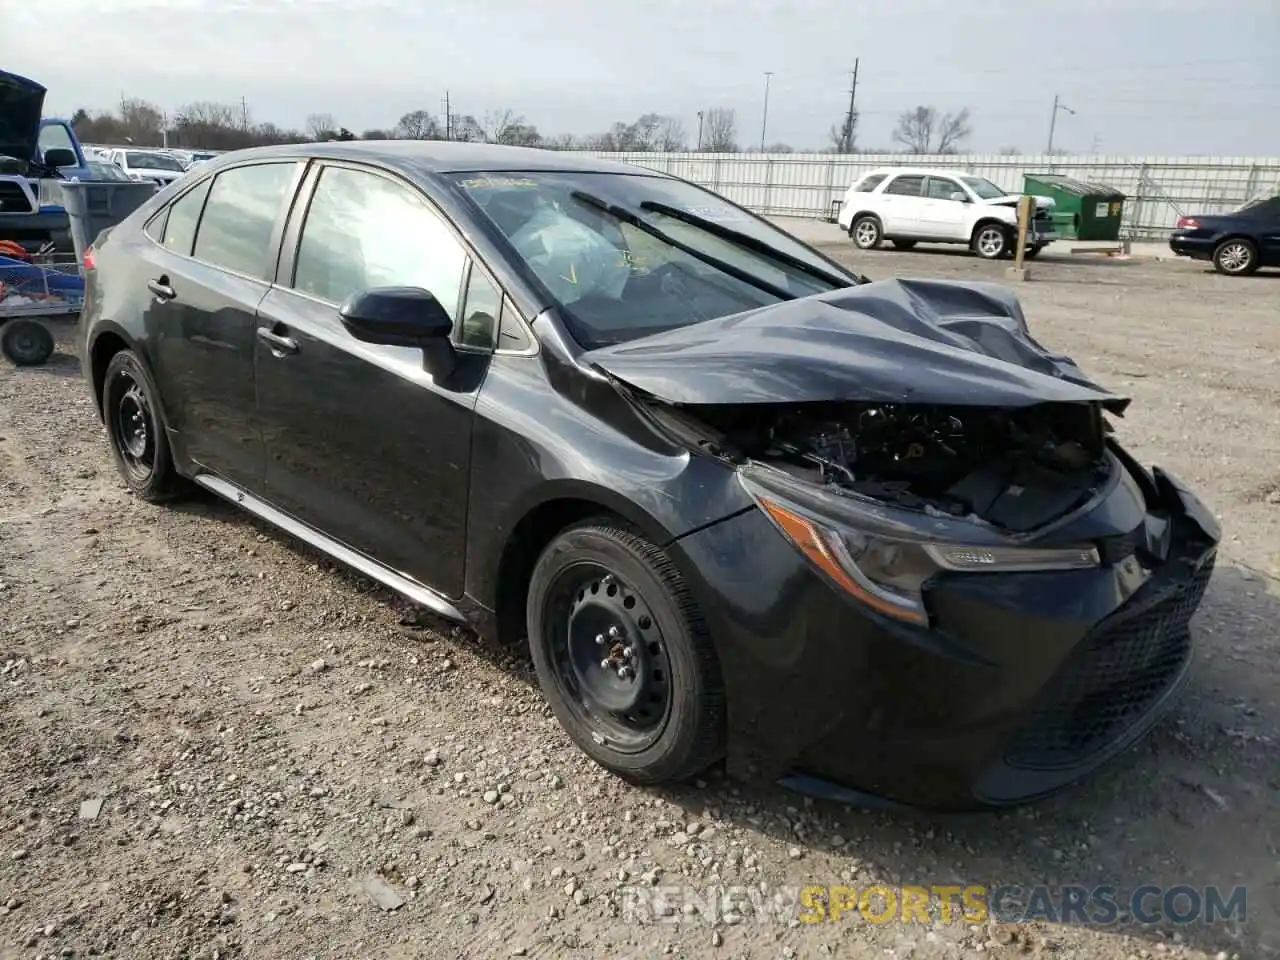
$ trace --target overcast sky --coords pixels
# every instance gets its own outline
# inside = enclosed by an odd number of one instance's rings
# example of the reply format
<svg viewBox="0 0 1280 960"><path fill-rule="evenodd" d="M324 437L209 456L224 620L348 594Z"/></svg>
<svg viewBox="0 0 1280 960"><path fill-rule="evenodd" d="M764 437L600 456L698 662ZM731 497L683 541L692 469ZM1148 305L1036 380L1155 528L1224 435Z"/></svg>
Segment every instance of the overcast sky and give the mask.
<svg viewBox="0 0 1280 960"><path fill-rule="evenodd" d="M740 141L759 145L766 71L772 71L766 139L804 147L824 147L827 129L848 107L849 72L859 56L860 147L889 146L897 113L920 103L944 111L971 108L974 150L1044 150L1055 92L1075 114L1059 113L1055 145L1078 153L1280 155L1280 0L970 0L796 0L701 0L602 0L59 0L53 5L5 2L0 66L42 81L50 89L46 112L69 113L76 107L107 108L124 96L145 98L171 112L191 100L247 101L253 120L300 127L309 113L324 112L355 131L392 125L401 114L421 107L440 115L446 89L456 114L513 108L545 133L587 134L648 111L679 115L693 138L699 110L723 105L737 111Z"/></svg>

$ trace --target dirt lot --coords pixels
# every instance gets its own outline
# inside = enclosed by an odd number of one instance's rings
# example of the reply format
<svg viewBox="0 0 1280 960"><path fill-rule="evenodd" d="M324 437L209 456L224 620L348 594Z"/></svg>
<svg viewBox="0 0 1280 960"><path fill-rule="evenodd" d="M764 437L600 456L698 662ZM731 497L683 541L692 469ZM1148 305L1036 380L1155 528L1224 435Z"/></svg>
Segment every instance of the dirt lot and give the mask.
<svg viewBox="0 0 1280 960"><path fill-rule="evenodd" d="M628 788L586 763L546 713L524 656L491 653L459 631L417 618L405 605L210 499L159 509L130 500L117 480L68 343L49 367L20 371L0 363L0 957L559 957L1062 957L1273 956L1280 952L1280 667L1280 276L1228 281L1185 263L1038 262L1035 280L1019 286L1036 335L1136 401L1121 429L1133 450L1191 480L1222 516L1224 552L1198 620L1197 675L1172 718L1119 762L1076 790L1033 808L998 815L945 818L857 811L735 785L716 773L683 789ZM805 885L877 884L969 883L1248 886L1247 923L1133 926L870 923L855 914L813 926L752 906L742 887L771 893ZM952 253L858 254L858 266L868 274L1000 278L1004 268ZM652 885L738 888L733 907L713 924L670 891L674 914L635 908ZM368 893L376 877L404 905L384 911Z"/></svg>

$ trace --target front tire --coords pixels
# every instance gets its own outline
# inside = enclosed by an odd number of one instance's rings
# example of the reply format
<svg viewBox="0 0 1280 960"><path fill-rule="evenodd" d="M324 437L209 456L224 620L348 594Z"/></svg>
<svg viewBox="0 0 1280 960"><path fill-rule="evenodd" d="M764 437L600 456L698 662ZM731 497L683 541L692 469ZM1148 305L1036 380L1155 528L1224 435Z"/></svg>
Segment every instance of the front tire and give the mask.
<svg viewBox="0 0 1280 960"><path fill-rule="evenodd" d="M102 410L117 468L131 492L144 501L158 503L172 499L184 493L187 485L174 468L171 450L160 413L158 392L141 359L131 350L122 350L112 357L105 372L102 399Z"/></svg>
<svg viewBox="0 0 1280 960"><path fill-rule="evenodd" d="M1253 273L1258 267L1257 247L1249 240L1242 238L1231 238L1218 245L1213 254L1213 262L1216 270L1221 273L1233 276L1243 276Z"/></svg>
<svg viewBox="0 0 1280 960"><path fill-rule="evenodd" d="M873 215L863 215L854 220L850 229L850 235L856 247L863 250L873 250L880 246L883 239L883 230L879 220Z"/></svg>
<svg viewBox="0 0 1280 960"><path fill-rule="evenodd" d="M1010 246L1008 230L999 224L988 223L980 226L975 230L971 244L972 251L978 256L987 260L998 260L1005 256Z"/></svg>
<svg viewBox="0 0 1280 960"><path fill-rule="evenodd" d="M647 784L684 780L698 773L722 756L726 701L718 661L701 614L680 573L662 550L607 517L567 528L548 545L534 567L527 599L527 624L532 657L541 687L555 716L576 744L599 764L632 783Z"/></svg>

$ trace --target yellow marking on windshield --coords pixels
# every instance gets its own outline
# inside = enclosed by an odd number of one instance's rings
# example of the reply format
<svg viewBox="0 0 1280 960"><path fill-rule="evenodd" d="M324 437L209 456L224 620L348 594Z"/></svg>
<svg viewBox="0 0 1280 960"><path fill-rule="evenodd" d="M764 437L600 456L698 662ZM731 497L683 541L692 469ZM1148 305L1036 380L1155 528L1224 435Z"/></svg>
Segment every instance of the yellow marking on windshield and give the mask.
<svg viewBox="0 0 1280 960"><path fill-rule="evenodd" d="M578 279L577 279L575 266L571 263L569 267L569 275L567 276L561 275L561 278L574 285L578 285Z"/></svg>

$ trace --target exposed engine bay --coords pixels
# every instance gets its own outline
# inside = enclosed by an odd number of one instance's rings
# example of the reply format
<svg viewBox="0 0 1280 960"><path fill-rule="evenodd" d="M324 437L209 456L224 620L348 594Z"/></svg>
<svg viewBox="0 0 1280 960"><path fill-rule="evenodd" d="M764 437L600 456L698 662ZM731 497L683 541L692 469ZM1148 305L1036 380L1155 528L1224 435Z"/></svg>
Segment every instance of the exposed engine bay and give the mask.
<svg viewBox="0 0 1280 960"><path fill-rule="evenodd" d="M1017 409L876 404L847 402L686 407L677 416L688 430L701 425L702 449L737 461L754 460L785 471L796 478L903 507L955 517L971 517L1016 533L1044 526L1085 502L1107 479L1110 468L1104 440L1108 427L1097 404L1052 403Z"/></svg>

